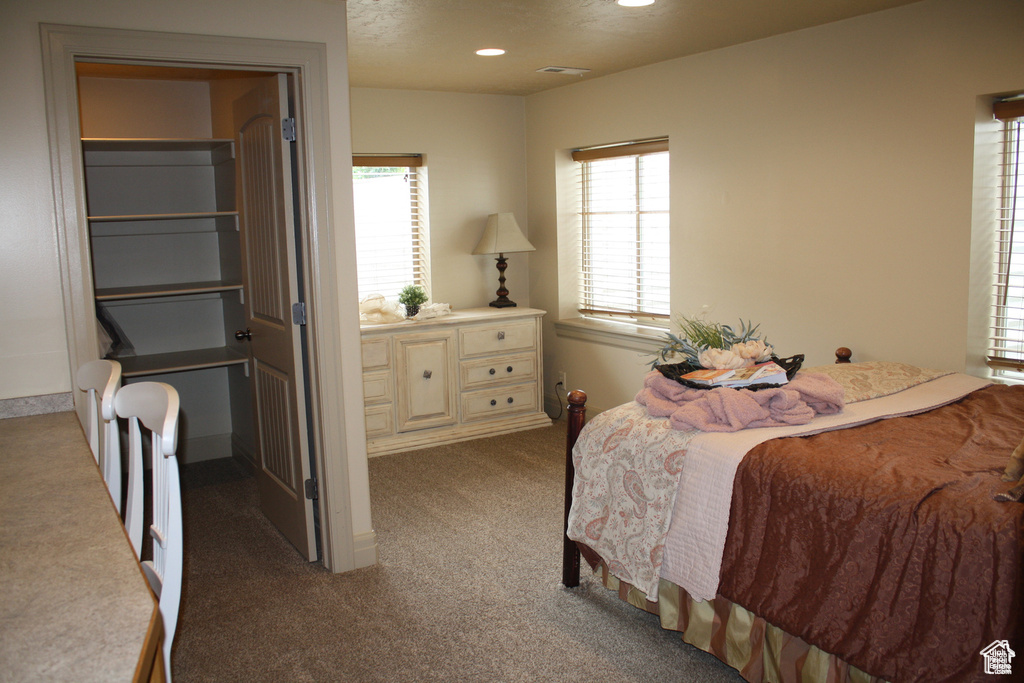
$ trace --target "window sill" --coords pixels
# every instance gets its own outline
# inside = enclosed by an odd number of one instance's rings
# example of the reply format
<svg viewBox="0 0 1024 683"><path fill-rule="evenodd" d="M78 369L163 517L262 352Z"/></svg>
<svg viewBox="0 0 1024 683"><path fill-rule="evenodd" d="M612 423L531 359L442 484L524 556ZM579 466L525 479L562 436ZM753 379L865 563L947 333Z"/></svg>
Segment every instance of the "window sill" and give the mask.
<svg viewBox="0 0 1024 683"><path fill-rule="evenodd" d="M658 350L665 344L664 333L668 328L662 329L633 323L580 317L576 318L559 320L554 323L557 336L564 338L576 339L652 354Z"/></svg>

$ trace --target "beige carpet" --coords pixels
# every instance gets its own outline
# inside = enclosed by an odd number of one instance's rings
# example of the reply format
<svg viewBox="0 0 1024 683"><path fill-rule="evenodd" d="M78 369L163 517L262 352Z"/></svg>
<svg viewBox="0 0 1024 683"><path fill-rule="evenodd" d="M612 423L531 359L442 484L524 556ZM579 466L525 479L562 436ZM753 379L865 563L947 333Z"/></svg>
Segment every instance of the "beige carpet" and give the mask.
<svg viewBox="0 0 1024 683"><path fill-rule="evenodd" d="M659 628L656 618L623 603L588 575L577 590L560 587L564 421L551 428L371 459L369 464L373 521L378 537L380 564L338 576L303 560L259 512L255 483L228 460L191 465L183 473L186 537L185 586L173 662L175 681L584 681L588 682L675 681L742 681L734 671Z"/></svg>

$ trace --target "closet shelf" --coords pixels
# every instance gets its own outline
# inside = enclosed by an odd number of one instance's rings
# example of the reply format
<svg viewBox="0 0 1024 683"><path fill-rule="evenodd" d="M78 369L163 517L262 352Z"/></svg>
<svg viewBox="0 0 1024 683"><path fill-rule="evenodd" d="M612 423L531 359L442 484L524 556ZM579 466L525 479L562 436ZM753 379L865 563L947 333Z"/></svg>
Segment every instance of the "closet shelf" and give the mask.
<svg viewBox="0 0 1024 683"><path fill-rule="evenodd" d="M222 281L207 281L203 282L196 282L109 288L95 289L95 301L111 301L210 293L240 290L244 287L241 283Z"/></svg>
<svg viewBox="0 0 1024 683"><path fill-rule="evenodd" d="M238 211L213 211L211 212L196 212L174 213L150 214L121 215L101 216L88 216L89 222L117 222L140 221L156 221L179 220L226 217L233 217L238 215Z"/></svg>
<svg viewBox="0 0 1024 683"><path fill-rule="evenodd" d="M220 139L189 138L82 138L82 144L85 151L209 151L228 145L233 144L234 140L230 138Z"/></svg>
<svg viewBox="0 0 1024 683"><path fill-rule="evenodd" d="M148 375L223 367L248 363L248 357L240 351L232 347L217 347L212 348L116 358L122 367L122 376L127 378Z"/></svg>

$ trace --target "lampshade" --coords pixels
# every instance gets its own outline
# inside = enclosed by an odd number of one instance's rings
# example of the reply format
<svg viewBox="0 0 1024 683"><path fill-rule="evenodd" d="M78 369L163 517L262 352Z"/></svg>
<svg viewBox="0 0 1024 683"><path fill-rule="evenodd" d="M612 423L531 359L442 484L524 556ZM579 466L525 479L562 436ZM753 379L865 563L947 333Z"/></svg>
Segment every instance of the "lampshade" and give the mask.
<svg viewBox="0 0 1024 683"><path fill-rule="evenodd" d="M510 253L532 251L536 248L525 238L512 212L503 212L489 215L481 239L472 253L476 255Z"/></svg>

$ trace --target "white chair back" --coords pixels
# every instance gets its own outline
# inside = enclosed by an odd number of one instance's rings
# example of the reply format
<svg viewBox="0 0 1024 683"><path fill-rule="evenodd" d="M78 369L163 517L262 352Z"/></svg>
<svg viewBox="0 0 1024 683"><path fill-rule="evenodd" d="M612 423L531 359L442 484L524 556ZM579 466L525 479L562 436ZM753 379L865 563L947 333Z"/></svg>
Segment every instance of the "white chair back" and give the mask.
<svg viewBox="0 0 1024 683"><path fill-rule="evenodd" d="M163 651L167 681L171 680L170 655L175 633L180 601L183 566L183 533L180 483L176 450L179 407L179 396L172 386L158 382L140 382L127 385L118 392L115 401L116 415L129 420L129 492L125 523L132 543L141 560L143 569L159 599L159 608L163 618L165 635ZM142 427L150 431L151 497L152 501L150 534L153 540L152 559L142 559L142 473L144 469Z"/></svg>
<svg viewBox="0 0 1024 683"><path fill-rule="evenodd" d="M121 383L121 366L116 360L94 360L79 366L76 376L77 386L88 394L88 417L85 427L88 441L119 515L122 509L122 466L120 454L120 441L117 417L114 406L114 399Z"/></svg>

